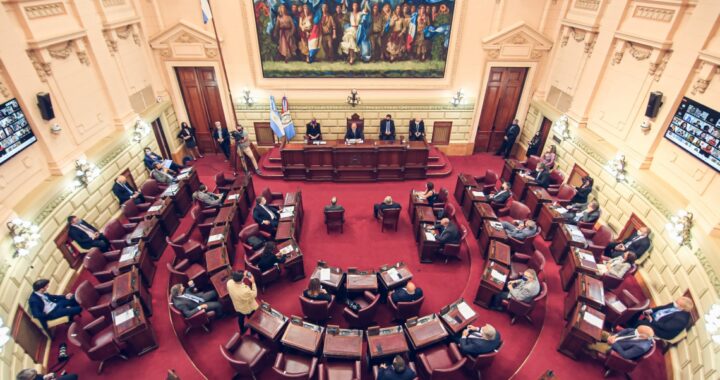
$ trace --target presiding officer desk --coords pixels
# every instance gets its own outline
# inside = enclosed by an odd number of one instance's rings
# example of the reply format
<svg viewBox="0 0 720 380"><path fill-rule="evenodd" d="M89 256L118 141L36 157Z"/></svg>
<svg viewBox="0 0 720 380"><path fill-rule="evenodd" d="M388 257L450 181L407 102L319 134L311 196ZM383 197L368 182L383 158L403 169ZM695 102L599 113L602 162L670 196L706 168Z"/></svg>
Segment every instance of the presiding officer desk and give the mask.
<svg viewBox="0 0 720 380"><path fill-rule="evenodd" d="M363 181L421 179L426 178L429 153L429 144L424 141L409 141L404 144L398 141L365 140L361 143L347 145L344 140L326 140L322 145L304 144L287 144L280 149L284 179L291 180L335 181Z"/></svg>

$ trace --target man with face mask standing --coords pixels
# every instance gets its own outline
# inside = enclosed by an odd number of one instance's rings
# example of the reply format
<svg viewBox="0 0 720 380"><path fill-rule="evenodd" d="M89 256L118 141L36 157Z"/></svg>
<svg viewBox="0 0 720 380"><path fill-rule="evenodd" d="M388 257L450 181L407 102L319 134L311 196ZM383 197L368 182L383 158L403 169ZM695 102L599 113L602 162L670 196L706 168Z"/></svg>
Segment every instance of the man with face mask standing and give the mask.
<svg viewBox="0 0 720 380"><path fill-rule="evenodd" d="M232 132L232 136L235 141L236 145L236 153L241 162L243 166L244 171L247 172L248 170L244 155L250 160L257 174L261 174L262 173L258 166L257 162L250 147L250 141L247 132L242 125L237 125L236 130Z"/></svg>

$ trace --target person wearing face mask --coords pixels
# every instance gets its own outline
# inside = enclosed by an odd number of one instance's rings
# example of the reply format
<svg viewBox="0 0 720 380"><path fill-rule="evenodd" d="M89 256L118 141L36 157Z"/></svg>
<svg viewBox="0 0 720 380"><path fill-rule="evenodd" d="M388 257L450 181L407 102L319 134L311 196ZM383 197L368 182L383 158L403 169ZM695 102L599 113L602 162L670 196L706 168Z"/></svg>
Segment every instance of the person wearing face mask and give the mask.
<svg viewBox="0 0 720 380"><path fill-rule="evenodd" d="M540 293L541 289L535 270L527 268L520 279L508 281L507 286L507 290L493 296L491 301L490 308L498 311L502 311L502 301L511 298L521 302L529 303Z"/></svg>
<svg viewBox="0 0 720 380"><path fill-rule="evenodd" d="M462 354L473 356L485 354L492 352L498 348L502 342L499 332L490 324L485 324L484 326L478 327L471 325L467 326L459 339L457 339L458 346Z"/></svg>
<svg viewBox="0 0 720 380"><path fill-rule="evenodd" d="M152 170L155 168L155 164L159 162L165 168L167 168L175 172L179 172L180 166L175 163L171 160L166 160L161 156L153 152L149 146L144 149L144 164L148 170Z"/></svg>
<svg viewBox="0 0 720 380"><path fill-rule="evenodd" d="M314 117L306 126L306 135L309 143L316 141L321 141L322 139L321 126Z"/></svg>
<svg viewBox="0 0 720 380"><path fill-rule="evenodd" d="M395 140L395 124L390 114L387 114L385 118L381 121L380 126L380 140L393 141Z"/></svg>
<svg viewBox="0 0 720 380"><path fill-rule="evenodd" d="M692 312L694 309L694 303L689 297L680 297L676 300L668 304L645 310L637 314L628 322L628 326L636 327L645 325L651 327L659 338L667 340L671 340L680 334L683 330L687 328L692 318Z"/></svg>
<svg viewBox="0 0 720 380"><path fill-rule="evenodd" d="M197 142L194 128L190 126L185 122L181 122L181 129L177 136L179 138L183 141L188 152L191 156L193 160L197 160L197 158L201 158L205 157L198 151Z"/></svg>
<svg viewBox="0 0 720 380"><path fill-rule="evenodd" d="M248 170L247 165L245 157L249 159L253 166L257 174L262 174L254 155L250 146L251 143L248 134L247 130L245 130L243 126L238 124L236 126L236 130L232 132L232 136L235 141L236 147L236 153L240 159L244 170L246 173Z"/></svg>
<svg viewBox="0 0 720 380"><path fill-rule="evenodd" d="M649 237L650 229L645 226L639 228L636 232L622 242L613 242L609 243L605 250L605 256L613 258L620 256L629 251L635 253L638 259L650 248L650 241Z"/></svg>
<svg viewBox="0 0 720 380"><path fill-rule="evenodd" d="M214 139L224 155L226 157L225 162L228 162L230 158L230 137L229 133L227 129L222 127L221 123L217 120L214 124L214 129L212 133L213 139Z"/></svg>
<svg viewBox="0 0 720 380"><path fill-rule="evenodd" d="M144 196L128 183L126 177L120 174L113 185L112 190L113 194L117 197L120 204L121 205L132 198L135 204L140 204L145 202Z"/></svg>
<svg viewBox="0 0 720 380"><path fill-rule="evenodd" d="M425 136L424 121L416 117L410 121L409 130L409 141L422 141Z"/></svg>

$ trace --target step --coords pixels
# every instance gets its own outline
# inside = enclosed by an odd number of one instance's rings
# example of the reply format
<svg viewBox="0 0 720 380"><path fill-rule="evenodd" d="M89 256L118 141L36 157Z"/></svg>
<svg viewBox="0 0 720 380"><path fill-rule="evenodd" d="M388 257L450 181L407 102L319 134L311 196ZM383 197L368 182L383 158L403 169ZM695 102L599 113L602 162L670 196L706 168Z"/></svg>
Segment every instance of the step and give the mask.
<svg viewBox="0 0 720 380"><path fill-rule="evenodd" d="M282 162L281 157L268 157L268 160L271 162Z"/></svg>
<svg viewBox="0 0 720 380"><path fill-rule="evenodd" d="M284 176L283 176L282 172L272 172L263 170L262 174L255 174L262 178L267 179L283 179Z"/></svg>
<svg viewBox="0 0 720 380"><path fill-rule="evenodd" d="M428 157L428 161L430 162L439 161L441 157L439 156L435 156L431 155Z"/></svg>
<svg viewBox="0 0 720 380"><path fill-rule="evenodd" d="M428 163L428 169L440 169L446 166L446 163L443 161L438 162Z"/></svg>

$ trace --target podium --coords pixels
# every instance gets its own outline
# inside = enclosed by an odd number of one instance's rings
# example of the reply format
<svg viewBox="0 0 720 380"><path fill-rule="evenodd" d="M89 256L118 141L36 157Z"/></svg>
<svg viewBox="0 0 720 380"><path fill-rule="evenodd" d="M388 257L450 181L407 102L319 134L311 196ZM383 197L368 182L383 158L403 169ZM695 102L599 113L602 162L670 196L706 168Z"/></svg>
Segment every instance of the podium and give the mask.
<svg viewBox="0 0 720 380"><path fill-rule="evenodd" d="M567 320L577 304L586 304L602 311L605 305L604 290L602 281L581 273L577 276L566 297L564 303L564 308L563 317Z"/></svg>
<svg viewBox="0 0 720 380"><path fill-rule="evenodd" d="M560 270L560 279L563 290L567 292L570 286L575 280L578 274L582 273L593 277L597 275L597 265L592 252L582 249L576 247L572 247L567 259Z"/></svg>
<svg viewBox="0 0 720 380"><path fill-rule="evenodd" d="M573 359L577 359L577 354L583 352L588 344L595 343L601 339L602 327L605 320L605 315L601 312L593 308L579 303L572 312L572 316L564 328L561 335L557 351Z"/></svg>
<svg viewBox="0 0 720 380"><path fill-rule="evenodd" d="M158 347L155 333L149 321L146 317L142 307L138 298L134 297L132 301L113 310L111 314L115 336L116 339L127 344L128 351L139 356L151 351Z"/></svg>
<svg viewBox="0 0 720 380"><path fill-rule="evenodd" d="M557 264L562 264L565 260L565 258L570 247L575 247L584 248L587 246L587 242L583 234L577 226L563 223L561 223L558 228L549 248L553 258Z"/></svg>
<svg viewBox="0 0 720 380"><path fill-rule="evenodd" d="M496 240L504 243L508 243L508 238L507 234L504 229L497 229L493 227L491 223L492 221L487 219L483 221L482 228L480 235L478 239L478 243L482 252L484 258L487 258L488 253L488 249L492 240Z"/></svg>
<svg viewBox="0 0 720 380"><path fill-rule="evenodd" d="M558 225L565 220L560 212L558 212L556 206L549 203L544 203L540 208L539 214L537 220L537 224L541 231L541 235L544 240L551 240L554 238Z"/></svg>
<svg viewBox="0 0 720 380"><path fill-rule="evenodd" d="M510 273L510 269L504 266L497 264L493 261L489 261L484 271L474 302L476 304L488 308L490 305L493 295L501 293L504 290L507 279Z"/></svg>
<svg viewBox="0 0 720 380"><path fill-rule="evenodd" d="M454 192L454 196L458 204L462 206L464 199L465 189L470 188L479 188L478 184L474 177L468 174L460 173L458 176Z"/></svg>
<svg viewBox="0 0 720 380"><path fill-rule="evenodd" d="M543 204L552 202L553 198L544 188L536 186L530 186L526 194L525 204L531 211L531 217L536 218Z"/></svg>

